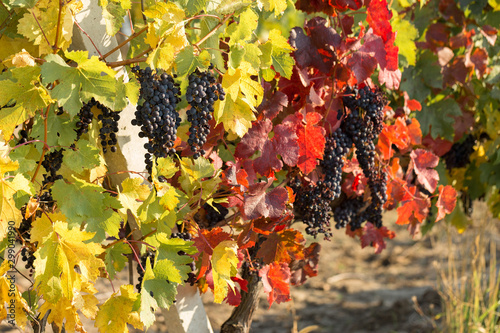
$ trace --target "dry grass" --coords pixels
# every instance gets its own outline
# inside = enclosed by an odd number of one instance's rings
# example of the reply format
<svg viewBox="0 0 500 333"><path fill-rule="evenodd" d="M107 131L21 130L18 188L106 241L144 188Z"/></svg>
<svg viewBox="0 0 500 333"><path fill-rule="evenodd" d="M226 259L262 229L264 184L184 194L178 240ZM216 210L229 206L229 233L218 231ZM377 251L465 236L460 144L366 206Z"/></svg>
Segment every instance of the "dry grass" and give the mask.
<svg viewBox="0 0 500 333"><path fill-rule="evenodd" d="M461 235L457 234L453 227L449 226L446 233L448 253L444 262L437 266L438 272L438 287L442 300L443 312L440 317L440 331L453 333L472 332L500 332L500 302L499 297L500 277L497 265L497 250L498 234L497 225L498 221L486 216L482 216L474 219L474 224Z"/></svg>

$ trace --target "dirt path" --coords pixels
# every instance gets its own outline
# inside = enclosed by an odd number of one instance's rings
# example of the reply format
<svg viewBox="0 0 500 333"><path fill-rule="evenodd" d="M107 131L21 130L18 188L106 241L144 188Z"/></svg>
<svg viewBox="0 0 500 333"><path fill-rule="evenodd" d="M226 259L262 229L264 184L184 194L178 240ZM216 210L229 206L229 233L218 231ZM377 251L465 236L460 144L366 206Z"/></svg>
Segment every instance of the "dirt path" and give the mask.
<svg viewBox="0 0 500 333"><path fill-rule="evenodd" d="M352 333L371 332L432 332L433 328L432 322L429 318L440 312L440 299L436 290L436 270L433 263L446 253L446 246L441 243L432 244L429 238L422 240L412 240L404 228L387 223L390 228L397 231L397 238L388 241L387 248L379 255L374 254L373 248L361 249L359 242L338 232L331 242L319 241L322 245L318 276L311 279L299 287L292 287L292 302L272 305L271 310L263 293L252 325L252 332L273 333L290 333L295 323L299 331L310 326L317 326L316 332L348 332ZM218 331L233 309L229 306L212 304L211 295L202 295L214 330ZM414 298L420 308L417 312ZM388 216L387 220L394 220L394 216ZM433 233L443 233L436 228Z"/></svg>

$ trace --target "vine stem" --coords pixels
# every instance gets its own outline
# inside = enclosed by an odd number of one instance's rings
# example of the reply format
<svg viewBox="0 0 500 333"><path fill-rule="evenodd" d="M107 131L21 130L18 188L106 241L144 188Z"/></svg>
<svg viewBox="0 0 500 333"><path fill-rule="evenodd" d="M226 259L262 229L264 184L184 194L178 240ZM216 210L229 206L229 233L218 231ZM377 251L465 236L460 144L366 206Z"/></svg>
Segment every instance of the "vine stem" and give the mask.
<svg viewBox="0 0 500 333"><path fill-rule="evenodd" d="M110 55L115 52L119 49L138 36L144 32L149 28L147 26L145 27L139 31L135 32L129 37L124 41L108 52L101 57L100 60L104 60Z"/></svg>
<svg viewBox="0 0 500 333"><path fill-rule="evenodd" d="M53 48L48 39L46 35L37 18L34 12L34 10L32 10L31 13L37 23L37 24L39 27L46 41L50 48Z"/></svg>
<svg viewBox="0 0 500 333"><path fill-rule="evenodd" d="M61 18L61 14L63 5L62 1L64 0L59 0L59 8L57 24L56 29L56 34L53 49L55 54L56 52L57 54L58 47L58 43L60 30ZM76 23L76 20L75 21Z"/></svg>
<svg viewBox="0 0 500 333"><path fill-rule="evenodd" d="M47 125L48 115L50 105L48 105L45 114L43 117L44 119L44 145L41 156L34 174L31 180L32 184L34 182L37 175L41 166L43 160L46 153L50 148L47 144L47 133L48 123Z"/></svg>
<svg viewBox="0 0 500 333"><path fill-rule="evenodd" d="M223 25L224 25L227 20L235 14L233 13L226 15L223 20L218 23L211 31L207 33L204 37L194 44L193 45L197 48L204 42L214 34L215 34L218 29Z"/></svg>
<svg viewBox="0 0 500 333"><path fill-rule="evenodd" d="M74 22L77 26L88 38L96 50L100 57L101 58L103 57L101 53L97 47L92 39L86 32L79 24L75 18Z"/></svg>
<svg viewBox="0 0 500 333"><path fill-rule="evenodd" d="M143 62L147 60L147 57L143 57L141 58L134 58L116 62L111 62L107 63L108 66L112 68L113 68L130 64L136 63Z"/></svg>

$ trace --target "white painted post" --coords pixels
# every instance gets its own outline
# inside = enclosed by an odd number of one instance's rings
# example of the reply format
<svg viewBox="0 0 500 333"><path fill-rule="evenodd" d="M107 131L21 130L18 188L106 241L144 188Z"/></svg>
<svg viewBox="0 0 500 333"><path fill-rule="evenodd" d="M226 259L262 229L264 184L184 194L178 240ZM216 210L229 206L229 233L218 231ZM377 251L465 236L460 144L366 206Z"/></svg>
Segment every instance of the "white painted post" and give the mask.
<svg viewBox="0 0 500 333"><path fill-rule="evenodd" d="M196 286L179 286L175 305L168 310L163 309L161 313L165 316L168 333L213 333L212 329ZM134 117L135 106L130 104L121 112L121 117L119 122L118 143L117 152L105 154L106 162L110 173L126 170L137 171L145 171L144 159L145 150L143 146L147 139L138 137L139 127L131 125L131 121ZM94 41L102 54L111 50L119 44L115 37L111 37L106 34L105 23L102 17L102 9L98 6L97 1L82 0L83 10L76 15L76 19L81 27ZM89 55L99 55L87 36L75 26L72 49L79 50L88 50ZM109 177L114 185L120 184L125 177L138 177L133 174L122 174ZM111 61L118 61L123 60L122 50L116 52L105 60ZM134 237L140 238L140 231L136 231ZM136 223L129 213L129 222Z"/></svg>

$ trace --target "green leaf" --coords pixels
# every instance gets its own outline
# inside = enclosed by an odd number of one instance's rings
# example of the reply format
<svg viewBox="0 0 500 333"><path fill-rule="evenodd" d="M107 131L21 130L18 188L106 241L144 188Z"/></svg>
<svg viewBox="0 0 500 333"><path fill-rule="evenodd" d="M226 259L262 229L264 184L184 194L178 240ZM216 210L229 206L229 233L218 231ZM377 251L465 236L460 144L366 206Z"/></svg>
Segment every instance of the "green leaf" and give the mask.
<svg viewBox="0 0 500 333"><path fill-rule="evenodd" d="M288 54L284 53L276 55L272 54L272 60L274 68L281 76L289 79L292 75L293 67L295 63L294 59Z"/></svg>
<svg viewBox="0 0 500 333"><path fill-rule="evenodd" d="M423 135L425 136L429 131L433 138L441 137L445 139L453 142L454 134L454 130L453 125L455 121L451 116L458 116L462 115L460 107L453 99L449 98L427 105L423 105L422 111L416 114L417 118L421 125Z"/></svg>
<svg viewBox="0 0 500 333"><path fill-rule="evenodd" d="M123 243L117 243L112 246L106 249L104 262L106 266L106 269L111 280L116 276L116 273L122 271L129 259L124 255L132 253L130 248L127 244Z"/></svg>
<svg viewBox="0 0 500 333"><path fill-rule="evenodd" d="M76 142L76 150L70 149L66 149L63 158L63 163L76 173L81 174L85 170L91 169L96 166L100 164L99 156L100 150L95 147L91 145L89 141L81 139Z"/></svg>
<svg viewBox="0 0 500 333"><path fill-rule="evenodd" d="M219 71L224 72L225 70L225 63L221 52L219 49L219 34L224 31L225 25L223 25L212 35L201 44L200 43L200 47L205 47L211 56L210 61ZM200 25L201 30L200 32L201 36L207 35L210 31L216 27L219 21L214 18L210 17L205 17L201 20Z"/></svg>
<svg viewBox="0 0 500 333"><path fill-rule="evenodd" d="M96 232L93 241L98 242L102 242L106 237L106 233L117 238L121 220L121 216L112 209L118 209L122 207L116 198L111 197L108 193L103 193L103 188L101 187L73 177L73 183L67 183L63 180L57 180L52 187L53 196L62 212L67 217L70 227L80 227L82 223L86 223L86 230L90 232Z"/></svg>
<svg viewBox="0 0 500 333"><path fill-rule="evenodd" d="M142 178L126 178L121 184L122 190L118 189L118 199L123 207L120 211L124 217L127 215L127 210L130 210L135 217L138 218L138 210L144 200L148 199L152 191L150 190L148 186L142 184L143 180Z"/></svg>
<svg viewBox="0 0 500 333"><path fill-rule="evenodd" d="M131 9L131 4L129 0L123 1L117 1L99 0L99 6L101 6L103 11L102 15L105 21L106 27L106 32L109 36L113 36L119 31L122 26L124 22L124 17L127 13L127 9Z"/></svg>
<svg viewBox="0 0 500 333"><path fill-rule="evenodd" d="M262 54L262 52L256 44L252 43L248 43L243 47L245 48L244 59L246 61L252 65L255 70L259 71L261 68L261 60L260 58Z"/></svg>
<svg viewBox="0 0 500 333"><path fill-rule="evenodd" d="M258 15L251 9L253 8L249 8L241 14L239 18L239 22L235 22L229 25L226 30L226 35L230 37L229 45L231 46L237 43L246 41L251 39L258 25Z"/></svg>
<svg viewBox="0 0 500 333"><path fill-rule="evenodd" d="M205 50L203 51L197 56L194 55L194 49L192 45L189 45L179 52L176 57L177 73L180 76L185 76L195 71L197 67L203 70L209 67L211 56L209 52Z"/></svg>
<svg viewBox="0 0 500 333"><path fill-rule="evenodd" d="M0 128L6 142L10 139L15 127L34 116L37 110L46 108L52 101L47 90L39 81L40 67L27 67L14 68L0 76L0 106L4 106L14 99L16 103L13 107L3 107L0 114Z"/></svg>
<svg viewBox="0 0 500 333"><path fill-rule="evenodd" d="M250 0L222 0L216 10L217 13L224 15L239 11L249 6L254 2Z"/></svg>
<svg viewBox="0 0 500 333"><path fill-rule="evenodd" d="M234 44L234 45L230 47L229 60L229 66L233 68L234 69L239 67L243 58L244 57L246 52L244 47L242 45L238 44Z"/></svg>
<svg viewBox="0 0 500 333"><path fill-rule="evenodd" d="M205 7L207 2L207 0L183 0L184 7L186 12L188 16L193 16L198 13L202 11Z"/></svg>
<svg viewBox="0 0 500 333"><path fill-rule="evenodd" d="M42 80L47 84L58 80L59 84L55 86L51 92L51 96L58 100L58 105L64 108L73 117L80 111L81 107L93 97L107 107L112 108L116 97L116 80L114 77L116 73L103 62L99 60L95 55L88 59L88 51L74 51L70 52L65 52L65 57L78 63L76 67L69 66L59 55L51 54L46 57L46 62L41 66L42 70Z"/></svg>
<svg viewBox="0 0 500 333"><path fill-rule="evenodd" d="M15 7L26 8L30 8L34 7L37 2L36 0L10 0L9 3L10 6Z"/></svg>
<svg viewBox="0 0 500 333"><path fill-rule="evenodd" d="M24 174L32 174L36 168L41 155L41 150L43 149L38 150L34 144L26 144L28 145L21 146L13 150L8 156L14 161L18 161L19 165L18 172ZM38 146L42 147L43 143L38 143Z"/></svg>
<svg viewBox="0 0 500 333"><path fill-rule="evenodd" d="M76 140L76 119L71 120L69 115L65 113L57 115L54 110L50 110L47 119L47 144L50 146L70 146ZM36 117L31 134L32 137L39 140L44 140L44 133L45 131L43 118L39 117Z"/></svg>

